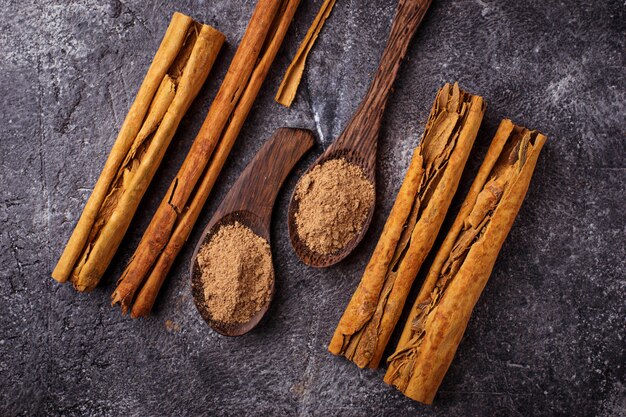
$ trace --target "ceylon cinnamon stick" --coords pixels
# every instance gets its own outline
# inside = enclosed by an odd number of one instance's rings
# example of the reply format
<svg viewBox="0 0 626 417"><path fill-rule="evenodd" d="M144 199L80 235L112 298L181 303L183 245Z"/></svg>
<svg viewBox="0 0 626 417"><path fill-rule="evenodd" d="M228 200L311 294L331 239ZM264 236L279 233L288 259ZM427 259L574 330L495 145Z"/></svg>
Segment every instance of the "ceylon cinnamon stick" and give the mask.
<svg viewBox="0 0 626 417"><path fill-rule="evenodd" d="M160 288L174 260L190 233L243 124L281 44L300 0L285 0L281 1L259 0L250 22L220 90L210 109L206 119L185 161L140 243L131 261L124 272L112 297L112 304L120 303L125 314L133 303L132 317L145 316L149 313Z"/></svg>
<svg viewBox="0 0 626 417"><path fill-rule="evenodd" d="M485 105L481 97L471 95L461 90L457 84L446 84L438 93L429 117L421 143L414 152L411 163L376 248L360 282L337 327L329 346L330 353L344 356L361 367L376 368L399 318L413 282L423 262L433 245L457 187L484 113Z"/></svg>
<svg viewBox="0 0 626 417"><path fill-rule="evenodd" d="M275 97L275 101L284 106L290 107L294 99L303 74L304 69L308 55L320 33L323 26L330 14L335 4L336 0L325 0L314 20L285 74Z"/></svg>
<svg viewBox="0 0 626 417"><path fill-rule="evenodd" d="M489 277L501 247L508 234L525 196L541 149L546 140L544 135L515 125L509 120L503 120L494 138L489 150L455 221L440 249L414 304L395 352L389 359L389 367L384 381L395 386L408 397L427 404L431 404L438 388L451 363L469 320L472 311Z"/></svg>
<svg viewBox="0 0 626 417"><path fill-rule="evenodd" d="M180 13L174 13L170 24L126 118L100 176L66 247L52 274L53 278L60 282L71 280L78 291L91 291L98 283L116 251L145 192L183 116L196 96L210 71L225 39L224 35L212 27L195 22L191 18Z"/></svg>

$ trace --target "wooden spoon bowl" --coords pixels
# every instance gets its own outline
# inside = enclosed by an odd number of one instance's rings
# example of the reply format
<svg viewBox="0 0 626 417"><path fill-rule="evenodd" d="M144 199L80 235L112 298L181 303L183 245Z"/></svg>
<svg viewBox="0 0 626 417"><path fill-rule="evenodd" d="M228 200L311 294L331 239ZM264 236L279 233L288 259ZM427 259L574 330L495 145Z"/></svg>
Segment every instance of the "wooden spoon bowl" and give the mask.
<svg viewBox="0 0 626 417"><path fill-rule="evenodd" d="M192 284L192 293L196 307L205 321L217 332L226 336L241 336L256 327L267 311L274 293L274 281L272 280L268 302L246 322L238 324L224 323L213 319L206 303L202 274L197 258L200 248L209 241L221 227L238 222L252 230L256 234L270 243L270 225L274 203L279 190L288 174L296 163L313 144L313 136L310 131L301 129L280 128L274 135L261 149L239 177L218 208L203 232L195 248L190 267L190 273Z"/></svg>
<svg viewBox="0 0 626 417"><path fill-rule="evenodd" d="M374 202L373 202L360 232L355 235L339 252L326 255L320 254L313 251L302 241L297 231L297 227L295 221L295 215L299 209L299 201L295 196L295 189L290 202L288 213L288 226L289 234L293 248L300 259L307 265L317 267L325 267L330 266L339 262L347 256L359 244L367 230L372 219L374 210ZM361 168L368 181L375 187L375 169L368 169L371 164L375 163L372 158L366 159L358 152L353 149L340 149L333 152L326 152L319 157L309 168L304 174L305 175L315 167L331 160L338 159L343 159Z"/></svg>
<svg viewBox="0 0 626 417"><path fill-rule="evenodd" d="M432 0L399 0L391 31L376 74L364 99L340 136L326 150L305 173L309 172L316 166L329 160L342 158L360 167L375 188L375 177L377 142L385 108L402 61L407 51L410 41L423 18ZM360 242L368 229L374 210L374 200L372 203L367 217L359 233L338 252L325 255L313 252L303 243L298 235L295 222L295 215L298 210L298 202L294 193L291 199L288 216L289 232L293 248L298 256L305 264L316 267L326 267L337 263L349 255Z"/></svg>
<svg viewBox="0 0 626 417"><path fill-rule="evenodd" d="M227 214L210 227L202 236L198 243L194 252L190 274L192 282L192 293L196 306L202 317L209 325L212 329L221 334L227 336L239 336L247 333L255 327L262 320L270 305L269 301L256 313L251 318L248 322L236 325L219 321L213 319L207 305L204 292L204 285L202 281L202 274L197 261L197 255L201 247L210 241L213 237L222 227L233 224L237 222L250 229L257 235L265 239L268 243L270 242L269 235L266 230L262 225L262 220L258 218L255 214L247 211L240 211ZM270 288L270 295L269 300L271 301L274 295L274 280L272 280Z"/></svg>

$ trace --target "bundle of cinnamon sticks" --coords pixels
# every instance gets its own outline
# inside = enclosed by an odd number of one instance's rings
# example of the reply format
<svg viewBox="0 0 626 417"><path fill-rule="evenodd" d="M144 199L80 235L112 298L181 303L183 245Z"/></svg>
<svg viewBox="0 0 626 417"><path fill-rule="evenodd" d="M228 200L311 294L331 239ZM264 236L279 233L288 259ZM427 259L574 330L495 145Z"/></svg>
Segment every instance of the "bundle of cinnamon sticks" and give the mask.
<svg viewBox="0 0 626 417"><path fill-rule="evenodd" d="M388 358L389 367L383 380L417 401L431 403L456 352L468 322L526 194L545 136L503 120L458 214L439 249L407 319L395 352ZM337 326L328 348L333 354L344 356L360 367L378 368L415 280L434 245L455 193L485 112L484 98L465 92L457 85L445 84L437 94L420 143L415 151L395 202L364 275ZM125 120L101 174L62 255L51 276L61 282L70 280L78 291L91 291L98 283L112 259L182 119L208 75L226 38L219 31L179 13L175 13ZM191 148L112 294L112 302L134 318L148 315L174 261L189 236L246 119L282 43L300 0L259 0L226 75ZM286 76L277 99L287 105L293 100L308 52L335 0L326 0Z"/></svg>
<svg viewBox="0 0 626 417"><path fill-rule="evenodd" d="M546 138L538 132L514 125L510 120L503 120L479 172L453 225L440 248L406 322L402 336L394 354L390 357L385 382L395 386L410 398L426 403L431 403L456 351L474 306L488 279L500 249L511 227L527 191L537 158ZM375 250L362 278L337 327L329 346L330 353L344 356L361 367L378 367L404 306L414 281L434 243L455 192L480 124L485 108L483 99L464 92L456 85L446 84L437 94L421 143L415 151L405 178Z"/></svg>

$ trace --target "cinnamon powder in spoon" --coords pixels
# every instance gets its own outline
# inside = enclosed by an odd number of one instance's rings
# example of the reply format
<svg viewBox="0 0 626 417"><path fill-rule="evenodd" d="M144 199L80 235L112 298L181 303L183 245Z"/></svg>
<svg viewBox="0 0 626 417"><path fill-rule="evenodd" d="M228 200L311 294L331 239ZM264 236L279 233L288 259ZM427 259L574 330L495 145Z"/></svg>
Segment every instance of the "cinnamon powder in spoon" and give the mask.
<svg viewBox="0 0 626 417"><path fill-rule="evenodd" d="M204 288L205 302L213 320L227 324L239 324L247 322L269 301L274 274L270 247L267 241L239 222L221 227L199 250L197 258L201 273L201 278Z"/></svg>
<svg viewBox="0 0 626 417"><path fill-rule="evenodd" d="M360 167L343 159L333 159L315 167L300 180L296 188L295 196L298 201L298 208L295 214L295 220L297 233L302 242L313 252L324 255L335 253L344 248L356 235L360 233L366 220L375 197L375 193L373 185L365 176Z"/></svg>

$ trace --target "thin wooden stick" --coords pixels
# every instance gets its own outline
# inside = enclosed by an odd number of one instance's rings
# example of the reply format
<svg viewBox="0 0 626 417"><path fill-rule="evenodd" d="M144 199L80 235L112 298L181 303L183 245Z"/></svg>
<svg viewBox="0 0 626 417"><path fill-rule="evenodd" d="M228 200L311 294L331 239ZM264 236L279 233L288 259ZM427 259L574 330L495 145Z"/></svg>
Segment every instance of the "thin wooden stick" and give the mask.
<svg viewBox="0 0 626 417"><path fill-rule="evenodd" d="M540 152L546 140L545 135L513 124L510 120L503 119L476 177L456 218L437 254L414 304L395 352L389 359L389 366L384 379L386 383L395 386L408 397L427 404L431 404L456 352L474 307L488 280L502 245L508 234L525 197Z"/></svg>

